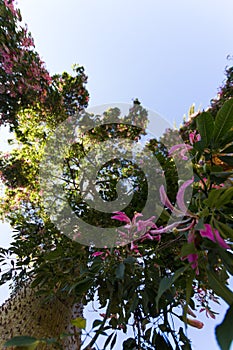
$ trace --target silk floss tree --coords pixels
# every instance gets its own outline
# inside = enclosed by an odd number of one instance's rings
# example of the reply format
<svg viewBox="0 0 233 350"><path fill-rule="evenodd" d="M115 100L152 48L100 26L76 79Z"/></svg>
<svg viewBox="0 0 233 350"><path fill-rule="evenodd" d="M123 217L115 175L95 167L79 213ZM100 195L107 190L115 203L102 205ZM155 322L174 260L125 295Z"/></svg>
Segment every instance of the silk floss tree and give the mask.
<svg viewBox="0 0 233 350"><path fill-rule="evenodd" d="M0 65L0 96L1 100L0 109L0 125L9 125L10 131L15 133L16 143L22 143L22 153L17 148L8 154L2 154L1 161L1 176L6 186L7 199L1 208L1 214L6 217L17 231L18 242L25 241L22 236L22 229L26 235L33 234L35 238L41 229L42 221L36 213L40 205L39 200L38 183L36 177L40 156L47 133L55 127L61 120L85 107L88 101L88 93L85 87L87 78L82 67L74 67L75 76L64 73L60 75L50 76L34 47L34 41L26 26L22 25L20 12L11 1L0 1L1 28ZM6 263L2 259L7 250L1 249L1 259L3 263L1 283L12 280L14 285L14 290L11 297L1 308L1 349L5 341L17 335L25 335L39 337L57 338L61 334L68 331L73 327L69 321L81 315L82 309L74 300L73 295L44 301L44 296L38 295L31 287L30 275L34 278L32 261L35 257L29 245L22 257L16 236L14 254L10 247L8 253L12 252L14 256L10 263L13 269L6 273ZM77 348L79 340L78 334L67 343L67 348ZM40 250L43 255L42 243L39 239L34 247L34 252ZM27 221L26 217L28 212L34 208L36 216ZM55 237L51 237L46 244L54 244ZM24 218L28 224L23 228L21 219ZM29 137L26 136L28 131L27 124L31 129ZM15 268L15 256L18 261ZM39 348L46 348L42 344ZM19 210L20 205L23 210Z"/></svg>

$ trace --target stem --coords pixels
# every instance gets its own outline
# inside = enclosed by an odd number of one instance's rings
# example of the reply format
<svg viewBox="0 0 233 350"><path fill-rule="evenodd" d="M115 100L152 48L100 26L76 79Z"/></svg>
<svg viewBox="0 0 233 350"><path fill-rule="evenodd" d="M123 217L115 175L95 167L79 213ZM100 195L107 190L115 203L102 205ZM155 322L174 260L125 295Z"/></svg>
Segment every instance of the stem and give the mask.
<svg viewBox="0 0 233 350"><path fill-rule="evenodd" d="M208 190L206 185L204 181L197 171L198 170L194 168L196 167L193 168L194 173L198 176L200 180L203 185L203 191L206 196L207 198L208 196Z"/></svg>
<svg viewBox="0 0 233 350"><path fill-rule="evenodd" d="M136 316L136 322L138 333L138 350L142 349L141 348L141 334L140 323L139 318L140 317Z"/></svg>

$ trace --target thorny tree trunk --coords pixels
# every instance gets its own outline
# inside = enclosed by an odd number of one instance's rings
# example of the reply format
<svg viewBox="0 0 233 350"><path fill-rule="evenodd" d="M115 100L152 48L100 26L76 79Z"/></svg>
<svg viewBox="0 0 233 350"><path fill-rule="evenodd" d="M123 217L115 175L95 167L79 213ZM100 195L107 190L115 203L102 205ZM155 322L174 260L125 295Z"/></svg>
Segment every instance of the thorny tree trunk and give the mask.
<svg viewBox="0 0 233 350"><path fill-rule="evenodd" d="M82 315L83 308L81 304L74 304L71 298L61 302L59 299L53 299L53 301L45 302L43 301L43 297L36 295L34 290L28 285L24 287L9 299L0 307L0 349L4 349L3 344L12 337L21 335L39 338L56 338L62 333L74 333L75 331L76 336L66 338L62 345L64 350L76 350L80 349L81 340L77 328L73 327L70 322L73 319ZM55 347L42 344L37 347L38 350L51 350ZM6 348L10 350L12 348Z"/></svg>

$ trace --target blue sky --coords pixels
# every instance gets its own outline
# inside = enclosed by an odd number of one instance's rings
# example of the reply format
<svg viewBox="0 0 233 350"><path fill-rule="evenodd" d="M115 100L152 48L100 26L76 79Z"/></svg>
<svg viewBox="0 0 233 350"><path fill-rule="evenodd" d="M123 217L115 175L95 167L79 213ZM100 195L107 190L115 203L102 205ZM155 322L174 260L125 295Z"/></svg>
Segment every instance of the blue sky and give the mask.
<svg viewBox="0 0 233 350"><path fill-rule="evenodd" d="M143 0L66 0L18 0L18 5L27 24L35 40L36 46L51 73L60 73L65 70L71 71L71 65L76 62L84 66L89 79L88 88L91 96L90 106L114 102L130 103L137 96L145 107L158 112L172 123L181 124L183 114L187 112L191 104L195 103L196 107L206 108L209 104L210 99L216 95L218 87L223 83L225 66L233 62L226 59L228 54L233 55L233 26L232 22L233 4L232 0L215 1L211 0ZM216 322L212 320L207 321L204 316L205 327L201 330L192 330L188 333L193 338L194 350L201 350L205 347L214 350L218 349L213 334L214 325L222 320L224 307L219 309L221 315ZM9 229L2 225L0 240L3 244L7 244ZM0 288L0 300L4 299L5 291ZM0 148L4 148L2 138Z"/></svg>
<svg viewBox="0 0 233 350"><path fill-rule="evenodd" d="M65 2L60 0L18 0L23 16L34 36L37 48L45 61L50 72L60 72L70 69L72 63L79 63L85 66L89 79L88 87L91 94L91 105L115 102L131 102L132 98L138 97L145 106L160 113L170 120L182 121L182 116L193 102L198 106L206 107L224 78L224 68L229 63L226 59L227 54L233 54L231 45L233 32L232 17L233 4L231 0L214 1L210 0L164 0L117 0L69 0Z"/></svg>

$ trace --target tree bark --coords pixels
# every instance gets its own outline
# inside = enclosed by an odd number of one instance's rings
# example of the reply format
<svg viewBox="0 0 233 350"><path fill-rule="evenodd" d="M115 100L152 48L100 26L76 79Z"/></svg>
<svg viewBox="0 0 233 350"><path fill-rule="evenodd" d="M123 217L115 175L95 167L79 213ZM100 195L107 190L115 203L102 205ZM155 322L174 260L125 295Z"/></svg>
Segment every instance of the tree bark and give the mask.
<svg viewBox="0 0 233 350"><path fill-rule="evenodd" d="M58 298L54 298L50 301L45 302L44 297L45 296L37 295L34 289L27 285L17 292L0 307L0 349L4 349L3 345L8 340L16 336L29 336L37 338L57 338L63 333L73 333L77 335L64 338L62 345L64 350L78 350L81 346L81 339L79 331L77 328L71 325L71 320L77 317L82 317L83 308L81 304L74 304L74 299L70 297L65 300L59 300ZM41 350L51 350L56 348L52 345L40 344L36 349ZM7 347L7 350L16 349Z"/></svg>

